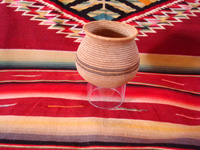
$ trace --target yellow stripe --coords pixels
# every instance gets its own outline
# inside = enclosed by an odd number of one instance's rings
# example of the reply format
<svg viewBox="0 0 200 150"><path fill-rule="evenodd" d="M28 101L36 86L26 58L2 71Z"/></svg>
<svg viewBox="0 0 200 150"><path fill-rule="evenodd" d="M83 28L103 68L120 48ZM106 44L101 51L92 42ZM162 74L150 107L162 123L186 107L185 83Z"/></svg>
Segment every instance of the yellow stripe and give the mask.
<svg viewBox="0 0 200 150"><path fill-rule="evenodd" d="M0 133L8 133L31 134L54 135L99 135L118 136L122 136L136 138L158 139L181 138L189 138L200 139L200 126L191 126L176 124L167 123L152 121L137 120L119 119L114 119L108 118L110 119L98 118L66 118L60 117L62 118L56 117L57 118L49 117L35 117L13 116L1 116L0 121Z"/></svg>
<svg viewBox="0 0 200 150"><path fill-rule="evenodd" d="M175 67L192 68L200 68L200 57L198 56L193 56L175 55L170 55L152 54L140 54L141 63L140 63L141 65L150 66L166 66Z"/></svg>
<svg viewBox="0 0 200 150"><path fill-rule="evenodd" d="M76 11L81 11L86 9L90 7L92 7L96 5L101 4L101 2L92 2L94 3L89 4L91 3L87 3L79 5L71 6L71 8L78 10Z"/></svg>
<svg viewBox="0 0 200 150"><path fill-rule="evenodd" d="M76 53L75 52L65 51L54 51L48 50L50 51L44 50L28 50L18 49L16 50L0 50L0 61L35 61L35 62L39 61L58 62L75 62L75 57Z"/></svg>
<svg viewBox="0 0 200 150"><path fill-rule="evenodd" d="M44 62L70 62L74 63L75 61L76 52L66 51L57 51L49 50L51 51L43 50L28 50L20 49L12 50L14 49L11 49L7 50L0 50L0 61L22 61L39 62L37 61ZM144 66L151 67L151 66L156 67L170 67L189 68L200 68L200 57L198 56L194 56L174 55L170 55L152 54L140 53L140 66Z"/></svg>

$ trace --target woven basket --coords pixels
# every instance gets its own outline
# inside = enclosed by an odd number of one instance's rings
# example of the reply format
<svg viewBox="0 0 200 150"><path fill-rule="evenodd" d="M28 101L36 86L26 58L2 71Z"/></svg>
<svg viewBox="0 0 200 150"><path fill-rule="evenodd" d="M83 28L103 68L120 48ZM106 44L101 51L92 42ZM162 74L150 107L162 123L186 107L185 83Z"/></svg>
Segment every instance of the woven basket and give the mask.
<svg viewBox="0 0 200 150"><path fill-rule="evenodd" d="M104 87L117 87L122 85L126 83L132 79L136 74L138 70L139 66L139 54L136 43L135 43L134 39L138 34L137 30L133 27L129 25L123 23L112 21L94 21L86 24L83 28L86 33L86 35L83 40L79 46L76 57L76 66L79 73L85 80L97 86Z"/></svg>

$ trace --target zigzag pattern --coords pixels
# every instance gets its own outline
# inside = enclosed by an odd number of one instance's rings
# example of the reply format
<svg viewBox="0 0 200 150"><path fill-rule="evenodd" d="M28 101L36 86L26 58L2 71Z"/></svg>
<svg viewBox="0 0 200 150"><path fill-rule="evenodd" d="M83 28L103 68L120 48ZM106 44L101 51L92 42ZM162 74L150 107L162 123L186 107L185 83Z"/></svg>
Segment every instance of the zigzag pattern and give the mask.
<svg viewBox="0 0 200 150"><path fill-rule="evenodd" d="M70 7L73 9L79 12L81 12L85 14L86 16L90 17L89 20L114 20L118 18L119 17L124 14L128 14L132 12L136 11L136 9L128 5L124 2L121 2L117 0L108 0L110 1L102 0L97 1L95 0L88 0L86 1L79 1L79 3L74 6ZM132 3L141 3L140 1L136 1L136 2L129 3L132 4L134 6ZM65 2L67 0L58 0L62 2L64 1ZM146 5L142 3L144 6ZM112 9L113 8L115 9Z"/></svg>
<svg viewBox="0 0 200 150"><path fill-rule="evenodd" d="M7 7L17 7L16 11L24 11L23 15L30 16L32 16L31 20L33 20L40 21L39 25L49 25L48 29L50 29L59 30L55 33L62 34L66 34L65 38L73 38L76 40L73 42L81 42L83 37L85 36L85 34L82 30L82 25L84 24L80 21L75 20L66 15L54 10L48 6L45 5L37 2L33 0L3 0L2 3L4 3L8 4ZM200 1L198 0L188 0L186 1L177 3L167 8L157 11L150 15L148 15L139 19L131 18L124 22L134 26L138 29L139 33L137 41L140 37L147 37L149 33L156 33L156 30L161 29L165 29L164 25L165 26L173 26L173 22L182 22L182 19L189 19L190 16L196 16L195 13L199 13L200 11Z"/></svg>
<svg viewBox="0 0 200 150"><path fill-rule="evenodd" d="M16 11L21 11L25 12L22 14L25 16L32 16L32 18L30 20L40 21L39 25L47 25L49 26L48 29L52 29L59 30L55 33L62 34L66 34L66 37L69 38L75 38L75 42L80 42L80 40L84 35L82 29L82 24L67 17L65 15L53 10L49 7L31 0L3 0L2 3L4 3L8 4L7 7L15 7L17 8Z"/></svg>
<svg viewBox="0 0 200 150"><path fill-rule="evenodd" d="M198 0L186 0L188 1L180 2L171 6L160 11L158 11L151 15L149 15L140 19L131 21L123 21L134 26L139 30L139 34L138 37L140 37L149 36L146 34L151 33L156 33L156 30L159 29L165 29L164 25L165 26L173 26L173 22L182 22L182 19L189 19L190 16L196 16L195 13L199 13L200 11L200 1Z"/></svg>

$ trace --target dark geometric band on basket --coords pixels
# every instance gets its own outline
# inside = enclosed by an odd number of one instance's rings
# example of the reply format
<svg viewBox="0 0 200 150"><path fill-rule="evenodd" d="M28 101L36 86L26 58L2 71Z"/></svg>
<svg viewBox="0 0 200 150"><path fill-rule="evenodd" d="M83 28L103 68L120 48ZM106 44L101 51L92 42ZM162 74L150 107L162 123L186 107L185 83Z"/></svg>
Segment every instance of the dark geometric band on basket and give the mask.
<svg viewBox="0 0 200 150"><path fill-rule="evenodd" d="M77 55L76 57L76 61L79 66L85 70L92 73L105 76L115 76L128 74L132 72L138 68L139 66L140 60L138 60L138 61L134 66L122 69L104 69L91 66L81 61L78 57Z"/></svg>

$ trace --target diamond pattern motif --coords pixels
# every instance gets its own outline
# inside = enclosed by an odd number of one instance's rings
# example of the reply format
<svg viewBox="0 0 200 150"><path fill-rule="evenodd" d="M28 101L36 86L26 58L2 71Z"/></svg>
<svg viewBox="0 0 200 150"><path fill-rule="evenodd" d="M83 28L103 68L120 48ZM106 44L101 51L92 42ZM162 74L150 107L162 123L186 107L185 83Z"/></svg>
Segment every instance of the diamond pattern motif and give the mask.
<svg viewBox="0 0 200 150"><path fill-rule="evenodd" d="M165 2L166 0L75 0L69 0L71 1L65 0L50 0L53 2L57 4L62 3L59 5L64 5L63 8L63 9L67 9L70 11L91 21L96 20L118 20L127 16L133 14L143 11L145 8L146 7L150 7L159 4L160 2L161 1Z"/></svg>
<svg viewBox="0 0 200 150"><path fill-rule="evenodd" d="M80 42L85 35L82 29L84 22L70 14L65 13L61 13L56 7L54 8L46 3L42 3L34 0L3 0L2 3L7 3L7 7L17 7L16 11L24 11L23 15L32 16L31 20L35 20L40 21L40 25L49 25L48 29L52 29L57 30L57 34L65 34L67 38L74 38L76 42ZM200 12L200 0L188 0L186 1L178 2L160 10L158 10L148 15L141 16L136 18L135 16L129 17L125 20L121 20L124 22L134 26L139 30L138 38L148 36L148 33L156 33L156 30L161 29L165 29L165 26L173 26L173 22L182 22L182 19L189 19L190 16L197 16L194 14ZM86 14L91 18L93 18L96 20L106 19L107 20L112 20L119 17L121 14L115 13L107 8L102 7L101 9L92 11ZM115 1L116 4L114 5L114 0L107 1L99 0L98 2L93 0L87 1L85 0L85 3L96 4L95 1L99 4L109 4L113 6L116 6L121 3L119 1ZM63 4L68 5L70 4L76 6L84 4L77 0L60 0ZM145 5L144 1L140 0L141 1L133 0L129 0L130 3L140 6ZM116 7L117 9L121 9L124 5L122 4L120 8ZM152 3L158 1L151 0Z"/></svg>

